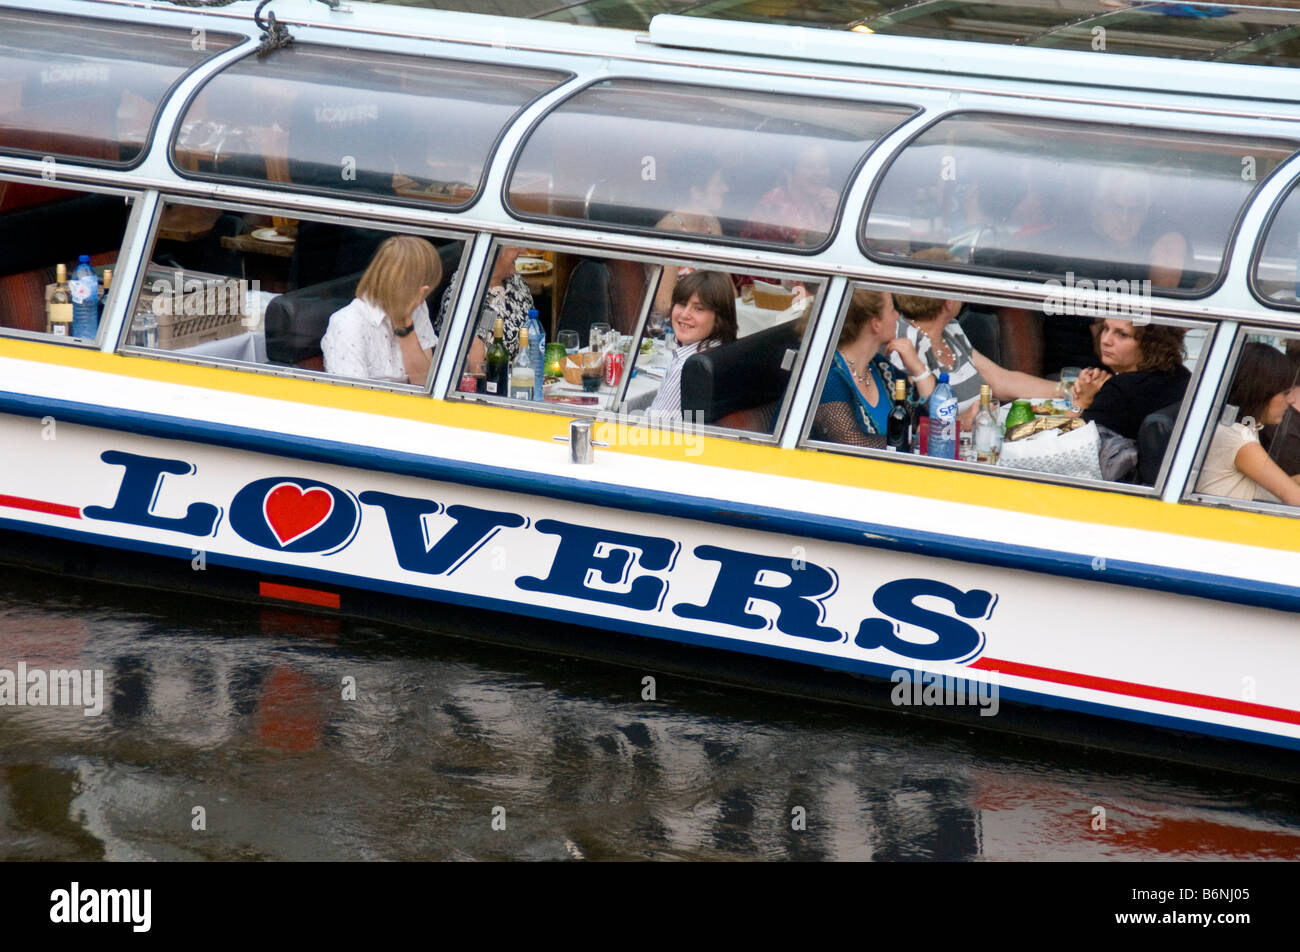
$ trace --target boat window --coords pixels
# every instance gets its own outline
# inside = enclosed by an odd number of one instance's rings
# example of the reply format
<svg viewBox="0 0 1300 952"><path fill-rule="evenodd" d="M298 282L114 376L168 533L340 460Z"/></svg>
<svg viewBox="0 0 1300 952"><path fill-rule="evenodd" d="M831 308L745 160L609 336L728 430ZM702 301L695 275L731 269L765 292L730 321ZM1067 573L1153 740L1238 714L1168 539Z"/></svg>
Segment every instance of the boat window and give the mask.
<svg viewBox="0 0 1300 952"><path fill-rule="evenodd" d="M474 201L499 134L525 105L568 77L558 72L294 44L262 60L251 54L211 78L188 106L173 148L173 161L182 175L247 179L300 190L342 192L416 204L462 207Z"/></svg>
<svg viewBox="0 0 1300 952"><path fill-rule="evenodd" d="M122 243L130 208L129 199L14 181L0 181L0 329L56 336L62 340L79 339L93 341L98 337L99 319ZM69 281L75 277L81 255L86 255L98 278L95 299L89 310L73 307L72 293L84 294L90 287L56 286L58 266L62 265Z"/></svg>
<svg viewBox="0 0 1300 952"><path fill-rule="evenodd" d="M46 171L57 174L54 158L68 157L93 164L131 165L141 160L161 102L183 73L240 41L241 37L202 30L182 30L14 10L0 10L0 151L50 158Z"/></svg>
<svg viewBox="0 0 1300 952"><path fill-rule="evenodd" d="M1300 183L1292 186L1268 224L1266 232L1257 250L1251 278L1254 291L1265 304L1281 308L1300 308Z"/></svg>
<svg viewBox="0 0 1300 952"><path fill-rule="evenodd" d="M919 249L943 249L956 259L948 268L1003 276L1050 279L1046 294L1061 283L1081 279L1142 293L1149 284L1163 294L1203 295L1218 281L1237 218L1259 184L1298 147L1291 142L987 114L961 114L937 122L900 151L876 185L863 226L864 247L870 258L904 262Z"/></svg>
<svg viewBox="0 0 1300 952"><path fill-rule="evenodd" d="M1089 351L1074 365L1044 378L1006 368L997 330L1004 308L927 295L922 291L893 294L860 286L851 289L835 332L836 346L823 368L820 394L809 428L809 446L846 452L881 452L963 462L1009 475L1058 481L1088 481L1147 488L1157 484L1208 332L1208 325L1133 315L1083 318ZM938 422L944 418L934 394L941 374L952 391L956 425L940 435ZM989 420L982 419L981 386L990 386ZM894 399L900 382L905 395L900 403Z"/></svg>
<svg viewBox="0 0 1300 952"><path fill-rule="evenodd" d="M277 372L315 372L376 385L427 387L443 302L449 306L464 243L456 238L414 234L223 208L168 202L161 213L148 267L122 341L127 347L177 359L231 362ZM394 335L392 315L414 330L405 342ZM420 345L407 353L410 340Z"/></svg>
<svg viewBox="0 0 1300 952"><path fill-rule="evenodd" d="M480 294L473 335L462 346L456 395L465 399L503 401L528 407L618 413L620 418L661 425L685 423L771 436L789 398L790 384L822 283L812 278L736 275L696 261L651 262L504 245L497 250L487 287ZM543 389L541 395L488 363L497 318L502 323L502 345L507 359L514 360L530 308L537 310L550 354L543 353Z"/></svg>
<svg viewBox="0 0 1300 952"><path fill-rule="evenodd" d="M1208 429L1202 441L1200 464L1194 473L1192 498L1213 504L1249 508L1277 506L1300 507L1300 332L1282 332L1243 328L1239 333L1236 357Z"/></svg>
<svg viewBox="0 0 1300 952"><path fill-rule="evenodd" d="M849 180L872 145L916 111L908 107L616 78L584 88L546 116L528 136L509 181L508 204L523 218L580 220L613 230L671 232L677 237L724 235L735 240L810 251L824 245L836 223Z"/></svg>

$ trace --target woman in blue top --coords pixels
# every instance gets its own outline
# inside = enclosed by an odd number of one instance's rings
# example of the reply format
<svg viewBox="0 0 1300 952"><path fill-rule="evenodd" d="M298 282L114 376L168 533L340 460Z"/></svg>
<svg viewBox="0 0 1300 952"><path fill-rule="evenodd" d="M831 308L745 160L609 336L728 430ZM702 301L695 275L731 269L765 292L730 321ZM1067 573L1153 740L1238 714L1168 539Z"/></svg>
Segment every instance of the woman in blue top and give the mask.
<svg viewBox="0 0 1300 952"><path fill-rule="evenodd" d="M928 397L934 386L933 375L924 375L926 369L913 344L906 337L896 337L898 316L890 293L858 289L852 295L814 421L813 437L826 441L879 448L884 446L895 381L899 371L889 363L891 354L897 356L910 376L918 378L915 387L922 398Z"/></svg>

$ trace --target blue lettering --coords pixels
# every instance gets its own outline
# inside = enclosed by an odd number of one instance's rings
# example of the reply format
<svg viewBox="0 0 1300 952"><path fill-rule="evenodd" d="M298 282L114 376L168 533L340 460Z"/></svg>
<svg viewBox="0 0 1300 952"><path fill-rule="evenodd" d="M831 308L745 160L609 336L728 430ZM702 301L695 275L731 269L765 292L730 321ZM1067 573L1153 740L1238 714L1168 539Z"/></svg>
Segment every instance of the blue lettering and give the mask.
<svg viewBox="0 0 1300 952"><path fill-rule="evenodd" d="M447 515L456 522L430 549L422 516L441 512L442 506L434 501L367 490L359 496L361 503L380 507L385 513L398 564L405 570L435 575L452 572L480 548L501 528L517 528L525 525L527 521L523 516L486 510L460 505L453 505L447 509Z"/></svg>
<svg viewBox="0 0 1300 952"><path fill-rule="evenodd" d="M536 527L539 532L559 535L561 540L546 579L529 576L516 578L516 586L525 590L568 596L641 610L657 609L668 585L664 579L646 576L628 580L639 550L639 566L650 571L659 571L671 568L679 546L673 540L576 525L548 519L537 522ZM624 592L590 587L589 583L596 578L609 585L628 586Z"/></svg>
<svg viewBox="0 0 1300 952"><path fill-rule="evenodd" d="M218 507L205 503L195 503L187 507L185 517L162 517L151 512L161 489L164 474L190 475L196 468L187 461L149 457L118 451L105 451L100 457L106 464L123 466L125 470L115 503L112 507L90 506L83 509L83 515L88 518L172 531L197 536L211 536L222 512Z"/></svg>
<svg viewBox="0 0 1300 952"><path fill-rule="evenodd" d="M672 612L683 617L704 620L754 630L770 627L768 620L749 610L755 600L774 604L777 609L776 628L784 634L826 642L842 641L844 636L839 630L820 624L826 613L822 601L837 589L837 577L830 571L807 561L796 571L790 559L750 554L713 546L699 546L693 552L698 558L721 562L721 569L706 605L676 605ZM768 573L776 573L790 580L782 586L766 582Z"/></svg>
<svg viewBox="0 0 1300 952"><path fill-rule="evenodd" d="M983 649L985 637L983 633L966 623L915 604L913 600L923 595L949 600L962 618L984 618L990 614L996 598L990 593L979 589L966 592L936 580L911 578L892 581L881 586L873 596L874 607L897 622L881 618L863 619L854 642L857 646L868 649L883 648L912 659L965 661L971 659ZM897 621L907 623L934 631L937 638L934 642L923 644L899 638Z"/></svg>

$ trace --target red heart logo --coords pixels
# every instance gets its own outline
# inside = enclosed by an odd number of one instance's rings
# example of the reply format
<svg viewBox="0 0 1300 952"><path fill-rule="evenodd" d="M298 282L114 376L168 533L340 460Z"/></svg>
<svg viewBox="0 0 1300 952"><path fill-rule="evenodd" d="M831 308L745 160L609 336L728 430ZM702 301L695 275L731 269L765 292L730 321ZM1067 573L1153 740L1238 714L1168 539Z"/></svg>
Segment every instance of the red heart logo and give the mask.
<svg viewBox="0 0 1300 952"><path fill-rule="evenodd" d="M288 545L319 527L328 519L334 508L334 499L330 492L321 488L314 488L305 492L297 485L286 482L274 486L264 499L263 509L266 521L283 547Z"/></svg>

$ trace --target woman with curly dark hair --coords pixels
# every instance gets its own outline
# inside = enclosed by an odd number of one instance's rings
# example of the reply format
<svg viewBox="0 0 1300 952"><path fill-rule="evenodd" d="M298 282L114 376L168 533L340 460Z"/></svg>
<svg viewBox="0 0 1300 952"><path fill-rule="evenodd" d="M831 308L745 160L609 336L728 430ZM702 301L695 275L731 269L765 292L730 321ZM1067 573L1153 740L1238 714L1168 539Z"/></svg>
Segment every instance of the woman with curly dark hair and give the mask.
<svg viewBox="0 0 1300 952"><path fill-rule="evenodd" d="M1103 323L1097 341L1102 363L1106 369L1088 368L1081 373L1076 383L1071 413L1135 441L1141 424L1147 415L1181 400L1191 378L1184 364L1184 329L1159 324L1135 324L1131 321L1107 318Z"/></svg>

